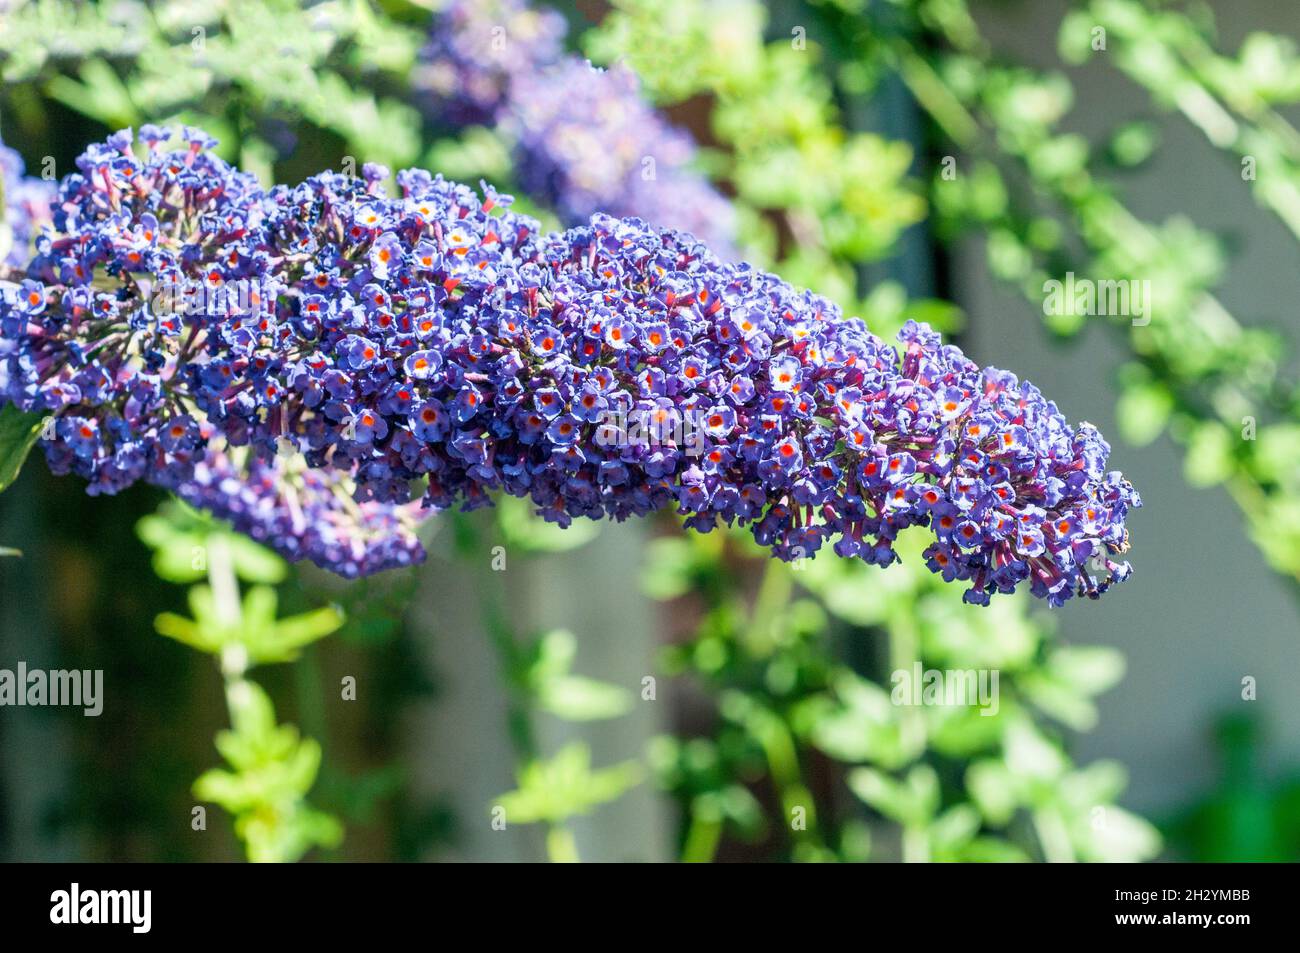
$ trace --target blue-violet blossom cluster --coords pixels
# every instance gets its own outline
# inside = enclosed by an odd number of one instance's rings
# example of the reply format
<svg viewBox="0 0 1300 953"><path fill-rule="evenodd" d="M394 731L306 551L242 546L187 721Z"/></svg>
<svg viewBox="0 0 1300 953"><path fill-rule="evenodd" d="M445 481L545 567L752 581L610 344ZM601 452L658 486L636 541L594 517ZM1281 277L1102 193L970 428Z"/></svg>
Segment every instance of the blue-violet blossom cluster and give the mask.
<svg viewBox="0 0 1300 953"><path fill-rule="evenodd" d="M1141 500L1119 473L1105 471L1109 446L1090 424L1073 428L1037 388L1007 372L978 366L924 325L909 323L891 346L829 301L751 266L722 262L691 235L604 215L563 233L545 234L487 185L482 194L417 169L399 173L400 198L385 195L386 170L368 165L361 180L331 173L266 191L210 154L202 134L191 133L188 151L166 153L150 128L145 159L133 156L128 132L90 150L62 187L53 229L40 239L29 277L0 310L0 331L12 344L0 392L24 409L56 413L58 437L47 445L51 463L110 491L159 469L190 481L213 432L263 461L290 450L317 470L346 476L360 501L406 507L417 496L430 509L482 506L496 490L531 499L543 516L565 526L574 517L626 519L672 506L699 532L740 523L783 560L814 556L822 547L884 567L897 560L893 541L908 526L929 526L937 538L924 555L933 571L968 584L967 601L982 604L1023 584L1055 606L1077 593L1094 597L1129 575L1125 514ZM180 314L156 313L147 289L174 280L196 291L252 283L255 292ZM690 446L672 426L635 441L621 425L630 413L653 422L690 422Z"/></svg>
<svg viewBox="0 0 1300 953"><path fill-rule="evenodd" d="M25 293L26 330L11 313L0 319L0 404L4 403L9 382L29 378L15 402L25 409L56 413L55 439L46 442L47 456L55 472L77 472L91 481L90 492L114 492L138 478L160 485L293 560L305 559L350 577L417 562L424 556L415 533L419 506L357 502L346 473L307 469L303 460L281 452L264 457L226 446L211 424L174 403L169 408L157 403L176 367L166 341L145 344L150 335L174 336L180 325L174 314L153 317L150 334L140 334L145 315L132 316L116 294L92 309L86 292L63 291L51 312L33 301L34 282L0 283L7 310ZM86 175L94 179L98 162L118 169L130 136L116 136L105 149L94 148L81 160L82 179L65 197L87 206L66 210L59 223L66 235L44 241L42 263L31 270L76 286L98 266L114 277L150 269L154 283L209 302L221 302L204 281L187 281L175 253L183 247L181 205L200 222L257 196L255 183L208 159L205 139L196 132L192 151L178 157L155 149L133 178L134 190L151 194L135 220L105 213L122 202L121 194L96 197L82 188ZM7 264L26 267L32 234L50 221L55 183L20 179L22 164L17 154L0 146L0 160L6 173L7 220L18 239ZM34 316L51 315L48 340L34 352L28 336L38 331ZM141 138L153 149L170 134L146 127ZM96 414L84 415L68 409L86 403L99 406ZM191 351L204 331L190 324ZM65 320L52 317L66 304Z"/></svg>
<svg viewBox="0 0 1300 953"><path fill-rule="evenodd" d="M292 561L307 559L342 576L353 578L421 562L425 554L414 532L422 518L418 502L402 505L355 501L351 481L337 470L308 468L300 456L283 454L267 456L221 446L220 439L211 439L192 466L173 466L150 476L151 481L167 488L188 503L232 524L236 529Z"/></svg>

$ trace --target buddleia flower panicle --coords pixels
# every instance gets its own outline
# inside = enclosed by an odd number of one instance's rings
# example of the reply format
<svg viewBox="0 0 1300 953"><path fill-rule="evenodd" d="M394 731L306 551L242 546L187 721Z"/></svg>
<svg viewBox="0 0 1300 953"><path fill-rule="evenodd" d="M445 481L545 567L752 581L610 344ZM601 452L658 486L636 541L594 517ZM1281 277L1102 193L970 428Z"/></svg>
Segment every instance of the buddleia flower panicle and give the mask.
<svg viewBox="0 0 1300 953"><path fill-rule="evenodd" d="M731 257L736 220L730 203L693 167L697 152L690 136L670 124L642 95L636 74L621 65L604 71L562 49L567 26L556 12L534 10L521 0L453 0L435 19L414 81L432 112L455 125L493 123L514 146L513 166L520 176L519 184L530 196L555 210L566 224L584 223L597 211L620 217L637 216L660 225L689 231L709 243L716 253Z"/></svg>
<svg viewBox="0 0 1300 953"><path fill-rule="evenodd" d="M402 507L417 497L431 510L485 505L497 491L531 499L541 516L565 526L575 517L624 519L671 507L701 533L725 524L745 525L779 559L811 558L824 547L884 567L897 560L894 540L908 526L929 526L936 536L925 557L933 572L967 583L966 601L981 603L1023 585L1055 606L1077 593L1094 597L1129 575L1125 517L1141 500L1119 473L1106 471L1107 444L1090 424L1073 428L1037 388L1005 371L977 366L925 325L909 323L891 345L829 301L746 264L721 261L690 234L598 214L585 226L547 235L488 186L479 193L418 169L399 173L400 197L383 192L387 170L368 166L359 180L327 172L298 186L241 194L238 229L218 218L214 235L174 252L182 271L221 283L255 272L269 289L248 312L185 321L173 332L136 306L135 288L172 264L172 256L117 270L115 291L90 286L87 272L105 265L102 257L4 306L5 333L21 341L10 361L10 398L59 410L63 431L52 454L113 469L119 430L132 437L174 405L264 459L287 446L314 467L354 482L356 499ZM160 351L154 376L115 368L98 390L68 396L51 389L70 373L58 360L87 330L105 297L132 327L135 351ZM131 183L141 207L157 208L157 182L128 162L115 174L64 184L62 226L79 229ZM186 209L234 173L206 159L202 143L178 159L205 170ZM165 443L151 450L159 466L185 464ZM48 274L63 240L55 229L42 262ZM131 229L118 209L95 234ZM78 444L75 428L94 416L94 431Z"/></svg>
<svg viewBox="0 0 1300 953"><path fill-rule="evenodd" d="M354 500L350 479L338 470L308 468L301 457L289 455L259 456L244 449L224 447L218 437L203 447L192 468L163 470L155 481L186 502L230 523L233 528L293 561L306 560L350 579L419 563L426 555L415 532L423 515L418 502L402 506Z"/></svg>
<svg viewBox="0 0 1300 953"><path fill-rule="evenodd" d="M206 151L210 141L197 130L188 130L189 150L175 154L159 148L171 133L145 126L140 138L147 155L140 161L129 151L131 136L120 134L81 158L79 175L69 176L56 203L52 183L27 184L18 192L7 182L8 212L23 211L27 229L14 228L25 244L41 225L54 222L55 232L41 239L34 263L17 246L9 264L27 268L32 278L0 287L5 301L0 317L0 404L7 398L24 410L54 413L54 439L46 441L47 458L55 473L74 472L90 481L90 493L113 493L140 479L160 485L293 560L305 559L349 577L421 561L424 555L414 531L419 516L412 507L356 502L345 473L311 469L282 453L258 455L230 446L198 410L178 371L189 358L201 362L211 335L248 333L265 309L235 315L227 312L274 286L260 222L267 197L251 177L240 175ZM112 293L96 294L90 284L98 273L117 283ZM6 170L21 174L21 160L0 154Z"/></svg>
<svg viewBox="0 0 1300 953"><path fill-rule="evenodd" d="M537 72L562 60L567 26L559 11L534 9L521 0L452 0L434 15L432 27L413 74L413 86L426 95L426 105L441 117L458 125L482 124L492 121L507 102L516 84L526 84Z"/></svg>

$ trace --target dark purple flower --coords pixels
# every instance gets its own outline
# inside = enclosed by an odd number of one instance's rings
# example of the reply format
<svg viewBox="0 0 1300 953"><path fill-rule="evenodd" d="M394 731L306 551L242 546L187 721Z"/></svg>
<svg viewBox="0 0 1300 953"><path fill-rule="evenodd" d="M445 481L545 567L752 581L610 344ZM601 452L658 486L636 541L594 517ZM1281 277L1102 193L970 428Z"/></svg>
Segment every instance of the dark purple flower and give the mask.
<svg viewBox="0 0 1300 953"><path fill-rule="evenodd" d="M4 396L24 408L58 415L58 438L47 446L53 468L81 473L99 493L145 478L176 488L194 480L205 449L173 432L198 419L255 465L269 465L286 445L363 501L405 513L417 485L426 508L477 508L499 491L531 499L541 516L566 526L575 517L622 519L673 506L700 532L724 523L744 524L781 559L809 557L831 540L837 552L885 567L898 559L892 543L907 526L932 526L936 539L924 558L944 578L969 582L967 600L980 604L1023 583L1055 606L1076 593L1094 596L1127 577L1125 516L1141 500L1120 474L1104 471L1109 448L1091 424L1074 429L1034 386L994 368L981 369L923 324L909 323L891 346L828 301L745 264L724 263L688 234L597 214L587 226L549 235L509 209L509 197L474 191L423 172L402 172L403 196L388 199L374 182L327 174L267 193L199 148L136 160L119 142L91 150L62 188L61 210L31 269L39 289L8 289L0 313L5 342ZM226 283L253 279L261 290L244 311L184 313L172 328L150 310L142 288L162 278L208 279L215 273ZM149 265L130 260L127 240L151 214L158 244ZM196 218L208 224L201 240L181 224ZM71 282L56 265L71 255L77 259ZM380 243L392 252L380 267L372 253Z"/></svg>

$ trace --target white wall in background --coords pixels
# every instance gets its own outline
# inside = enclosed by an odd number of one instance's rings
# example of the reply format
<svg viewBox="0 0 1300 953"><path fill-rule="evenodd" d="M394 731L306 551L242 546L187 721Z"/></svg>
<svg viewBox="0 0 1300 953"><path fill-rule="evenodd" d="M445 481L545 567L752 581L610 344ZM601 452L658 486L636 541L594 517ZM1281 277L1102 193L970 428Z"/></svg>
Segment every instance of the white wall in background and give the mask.
<svg viewBox="0 0 1300 953"><path fill-rule="evenodd" d="M448 796L460 827L461 844L445 857L495 861L543 859L542 830L537 827L507 827L506 832L491 830L488 811L496 796L515 787L503 688L496 657L478 616L483 572L449 559L447 533L435 540L409 620L417 634L423 660L439 689L433 701L413 714L407 729L405 758L417 796ZM638 581L648 531L644 523L609 523L590 544L571 552L530 558L508 552L505 574L515 624L523 632L567 627L579 640L575 672L626 686L637 698L630 714L609 721L572 724L541 714L536 720L538 738L546 756L578 738L590 744L594 768L642 757L650 737L667 729L668 701L641 702L640 679L655 670L657 607L641 594ZM667 806L647 780L617 801L573 822L581 858L596 861L657 861L671 859L675 835Z"/></svg>
<svg viewBox="0 0 1300 953"><path fill-rule="evenodd" d="M1115 645L1128 657L1128 674L1120 686L1101 698L1101 722L1075 749L1082 760L1116 757L1131 771L1131 785L1124 802L1158 816L1214 782L1217 767L1209 729L1220 712L1256 711L1267 729L1273 763L1300 764L1300 613L1282 581L1267 566L1245 534L1237 508L1222 490L1192 490L1181 479L1182 451L1166 440L1138 450L1121 443L1114 421L1115 369L1125 357L1112 329L1099 317L1076 346L1052 346L1041 326L1042 310L988 276L981 247L971 243L955 257L956 295L972 319L966 341L973 360L1009 368L1037 383L1073 422L1090 419L1112 439L1112 466L1126 471L1146 503L1130 517L1135 577L1097 603L1073 603L1060 612L1062 637L1072 642ZM1151 166L1120 177L1125 201L1139 217L1155 223L1180 214L1236 244L1220 299L1240 320L1287 329L1294 343L1300 335L1300 245L1272 216L1254 203L1236 158L1214 149L1180 116L1162 122L1163 144ZM976 4L981 22L997 49L1039 67L1053 67L1063 2ZM1069 72L1078 99L1067 128L1097 141L1097 135L1143 113L1149 97L1112 67L1094 64ZM1235 51L1248 31L1267 30L1295 37L1300 31L1300 4L1238 1L1214 3L1225 49ZM1258 702L1241 701L1241 678L1249 674L1258 679ZM1152 322L1175 318L1155 313Z"/></svg>

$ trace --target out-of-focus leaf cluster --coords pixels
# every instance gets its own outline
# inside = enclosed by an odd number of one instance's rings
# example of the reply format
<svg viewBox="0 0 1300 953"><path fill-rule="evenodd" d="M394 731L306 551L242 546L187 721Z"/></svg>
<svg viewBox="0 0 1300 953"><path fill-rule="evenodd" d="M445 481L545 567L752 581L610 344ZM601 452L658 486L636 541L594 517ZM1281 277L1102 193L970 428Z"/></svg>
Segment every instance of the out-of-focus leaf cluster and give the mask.
<svg viewBox="0 0 1300 953"><path fill-rule="evenodd" d="M137 534L154 552L154 569L163 579L187 586L190 616L161 613L154 622L159 633L216 658L220 663L232 728L217 734L215 745L229 767L207 770L194 784L195 796L228 810L251 861L294 861L314 847L336 847L342 839L343 827L336 818L311 806L305 798L315 783L321 766L321 747L315 740L301 737L296 726L277 724L271 697L244 675L252 665L293 661L304 647L336 631L344 621L338 609L327 607L279 619L276 584L284 579L288 568L278 556L183 504L172 501L138 523ZM240 597L240 581L251 584Z"/></svg>

